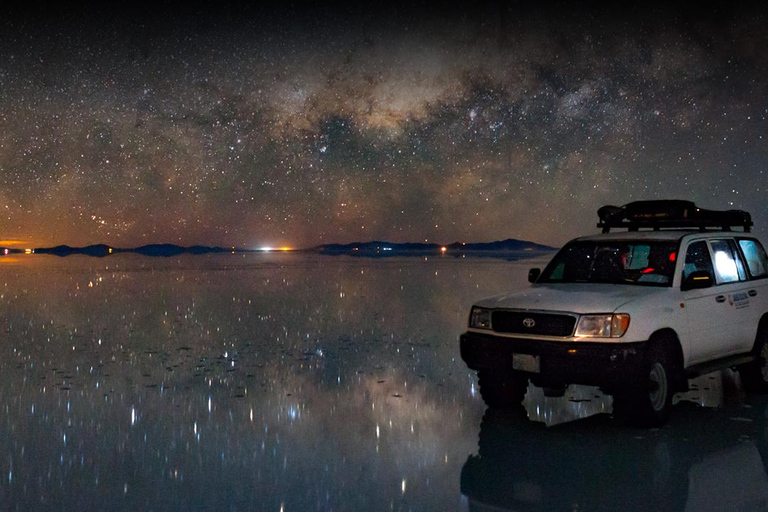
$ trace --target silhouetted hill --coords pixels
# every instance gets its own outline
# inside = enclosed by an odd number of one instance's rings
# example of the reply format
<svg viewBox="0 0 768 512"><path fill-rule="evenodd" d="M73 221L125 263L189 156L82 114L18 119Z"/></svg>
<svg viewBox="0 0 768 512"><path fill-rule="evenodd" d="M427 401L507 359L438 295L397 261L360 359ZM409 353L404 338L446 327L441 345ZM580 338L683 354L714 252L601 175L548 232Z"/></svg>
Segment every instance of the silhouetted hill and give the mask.
<svg viewBox="0 0 768 512"><path fill-rule="evenodd" d="M119 252L131 252L153 257L168 257L183 254L191 254L198 255L210 253L218 253L231 252L232 248L227 248L212 246L203 246L197 245L188 247L180 246L173 244L152 244L130 249L120 249Z"/></svg>
<svg viewBox="0 0 768 512"><path fill-rule="evenodd" d="M112 253L113 249L106 245L102 244L97 244L84 247L71 247L67 245L61 245L50 248L38 248L33 251L39 254L49 254L61 257L77 254L87 255L93 257L103 257Z"/></svg>
<svg viewBox="0 0 768 512"><path fill-rule="evenodd" d="M187 247L186 252L193 254L221 253L228 252L232 252L232 248L217 247L194 245L196 246Z"/></svg>
<svg viewBox="0 0 768 512"><path fill-rule="evenodd" d="M533 250L548 251L556 250L555 248L537 243L510 238L505 240L483 243L464 243L456 242L447 246L448 250L481 251L529 251Z"/></svg>
<svg viewBox="0 0 768 512"><path fill-rule="evenodd" d="M120 252L133 252L147 256L162 257L168 257L178 255L184 253L185 249L180 246L172 244L150 244L133 249Z"/></svg>
<svg viewBox="0 0 768 512"><path fill-rule="evenodd" d="M135 248L115 248L102 244L97 244L84 247L71 247L67 245L61 245L49 248L37 248L33 250L37 254L48 254L62 257L79 254L94 257L105 257L115 253L135 253L153 257L169 257L187 253L197 255L211 253L216 253L231 252L231 248L201 246L199 245L189 247L185 247L172 244L151 244L142 246Z"/></svg>

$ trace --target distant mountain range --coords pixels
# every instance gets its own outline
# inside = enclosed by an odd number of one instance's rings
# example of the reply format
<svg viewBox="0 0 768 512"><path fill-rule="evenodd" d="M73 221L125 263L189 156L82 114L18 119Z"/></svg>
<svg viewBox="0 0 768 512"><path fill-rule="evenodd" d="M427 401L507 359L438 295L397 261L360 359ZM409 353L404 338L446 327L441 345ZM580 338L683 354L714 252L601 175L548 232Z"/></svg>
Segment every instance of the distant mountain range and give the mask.
<svg viewBox="0 0 768 512"><path fill-rule="evenodd" d="M462 243L458 242L443 246L438 244L420 243L395 243L384 241L358 242L347 244L328 244L298 251L334 255L348 255L366 257L415 256L445 253L452 256L469 255L477 256L519 253L537 251L553 251L553 247L515 239L506 240L482 243ZM92 257L104 257L118 253L134 253L154 257L169 257L184 254L192 254L196 255L215 253L244 252L258 252L253 250L197 245L188 247L171 244L153 244L132 248L117 248L102 244L96 244L83 247L74 247L63 245L47 248L24 249L0 248L0 254L25 253L47 254L62 257L73 255L84 255Z"/></svg>
<svg viewBox="0 0 768 512"><path fill-rule="evenodd" d="M84 247L71 247L67 245L61 245L49 248L37 248L32 251L36 254L48 254L62 257L79 254L94 257L105 257L117 253L135 253L147 256L158 257L168 257L183 254L200 254L233 252L232 248L201 246L197 245L188 247L180 246L172 244L154 244L146 245L135 248L116 248L102 244L97 244ZM11 252L26 252L18 249Z"/></svg>
<svg viewBox="0 0 768 512"><path fill-rule="evenodd" d="M346 244L333 244L323 245L310 249L310 251L335 255L342 254L373 257L380 256L392 256L438 254L444 253L453 255L468 254L479 255L493 253L509 253L539 251L552 251L556 248L527 241L512 239L481 243L465 243L457 242L447 245L423 243L395 243L383 241L361 242Z"/></svg>

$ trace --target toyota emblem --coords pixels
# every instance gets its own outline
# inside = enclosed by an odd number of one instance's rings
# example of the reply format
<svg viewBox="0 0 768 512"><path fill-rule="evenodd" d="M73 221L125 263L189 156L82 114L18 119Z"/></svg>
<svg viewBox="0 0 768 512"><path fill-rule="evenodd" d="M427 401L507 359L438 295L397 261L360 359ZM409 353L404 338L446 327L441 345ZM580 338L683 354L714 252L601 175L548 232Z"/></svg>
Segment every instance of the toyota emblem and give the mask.
<svg viewBox="0 0 768 512"><path fill-rule="evenodd" d="M522 323L527 328L533 328L536 324L535 320L532 318L525 318Z"/></svg>

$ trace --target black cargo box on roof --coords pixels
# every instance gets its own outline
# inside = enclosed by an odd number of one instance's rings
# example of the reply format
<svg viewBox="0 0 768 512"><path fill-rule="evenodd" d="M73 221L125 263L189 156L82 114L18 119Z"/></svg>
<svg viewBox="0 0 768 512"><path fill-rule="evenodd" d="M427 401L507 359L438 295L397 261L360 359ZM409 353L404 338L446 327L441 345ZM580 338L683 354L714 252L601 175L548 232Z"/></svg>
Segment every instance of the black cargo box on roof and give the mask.
<svg viewBox="0 0 768 512"><path fill-rule="evenodd" d="M753 224L749 213L741 210L716 211L698 208L693 202L681 200L655 200L651 201L636 201L620 207L607 205L600 208L598 214L600 221L597 226L606 233L615 228L625 228L632 232L643 228L656 230L665 229L696 228L701 230L712 229L724 230L728 231L736 227L742 228L745 232L749 232Z"/></svg>

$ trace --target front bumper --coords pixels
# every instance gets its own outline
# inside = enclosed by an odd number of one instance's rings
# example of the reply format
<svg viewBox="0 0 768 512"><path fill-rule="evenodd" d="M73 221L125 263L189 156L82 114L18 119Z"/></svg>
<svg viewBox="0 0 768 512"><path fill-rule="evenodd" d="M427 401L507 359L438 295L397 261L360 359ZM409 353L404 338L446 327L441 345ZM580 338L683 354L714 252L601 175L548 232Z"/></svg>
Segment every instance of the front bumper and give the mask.
<svg viewBox="0 0 768 512"><path fill-rule="evenodd" d="M540 357L540 372L528 374L534 385L546 387L559 387L570 384L578 384L599 386L608 389L616 385L625 384L636 376L641 368L647 344L646 342L615 343L556 341L549 341L521 338L512 338L468 332L460 336L461 356L470 369L477 370L486 370L494 372L512 372L512 354L526 354Z"/></svg>

